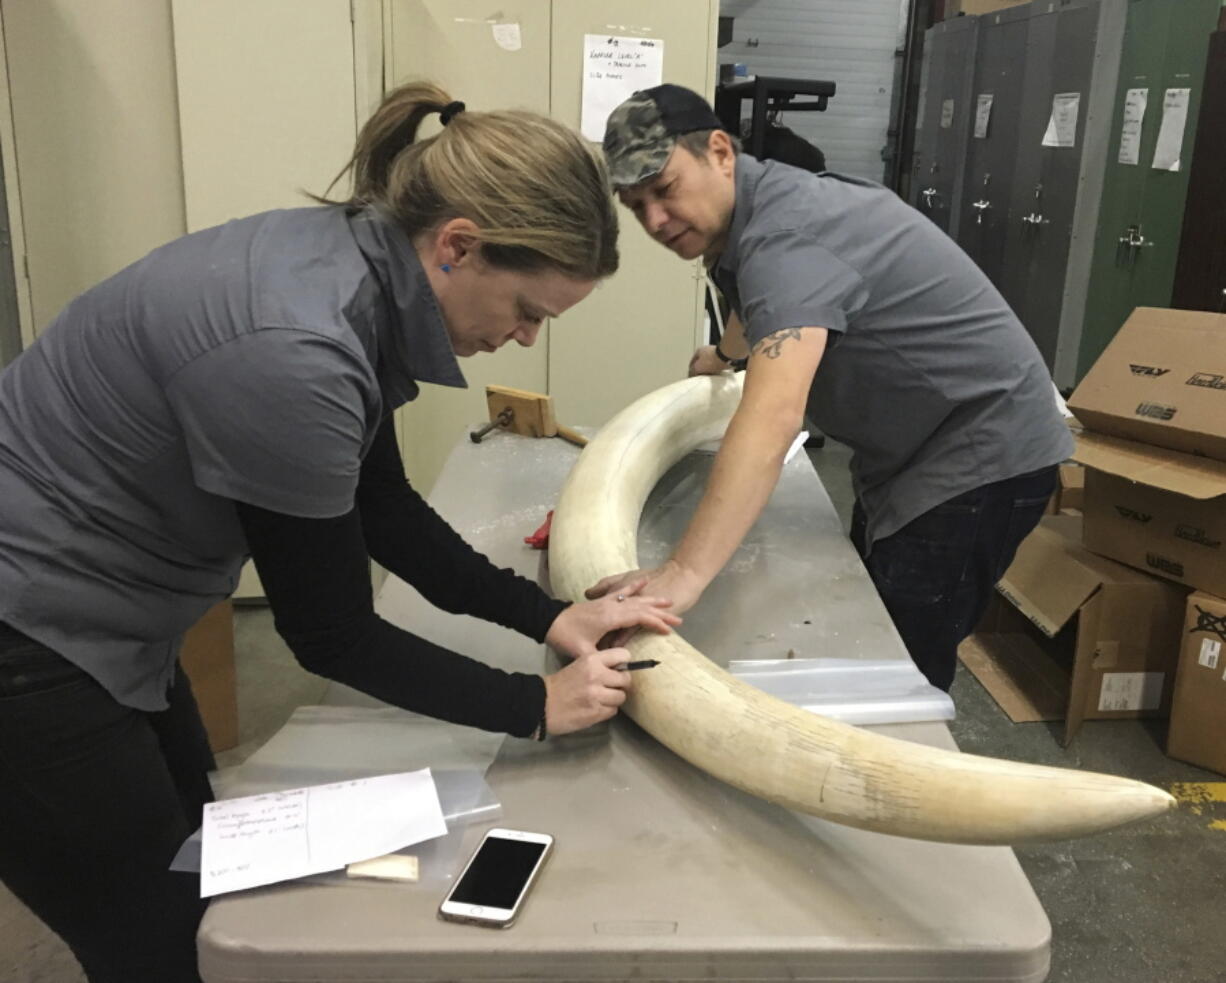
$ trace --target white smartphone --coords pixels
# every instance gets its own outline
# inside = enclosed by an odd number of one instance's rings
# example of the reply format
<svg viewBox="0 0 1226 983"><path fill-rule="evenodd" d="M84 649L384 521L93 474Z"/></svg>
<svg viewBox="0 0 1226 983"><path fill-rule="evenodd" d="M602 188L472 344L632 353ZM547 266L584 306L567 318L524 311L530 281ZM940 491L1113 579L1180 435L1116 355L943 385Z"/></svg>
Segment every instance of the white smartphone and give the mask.
<svg viewBox="0 0 1226 983"><path fill-rule="evenodd" d="M552 848L554 838L547 834L499 828L488 831L459 876L454 886L440 906L439 915L444 919L497 928L508 928L515 922L524 901Z"/></svg>

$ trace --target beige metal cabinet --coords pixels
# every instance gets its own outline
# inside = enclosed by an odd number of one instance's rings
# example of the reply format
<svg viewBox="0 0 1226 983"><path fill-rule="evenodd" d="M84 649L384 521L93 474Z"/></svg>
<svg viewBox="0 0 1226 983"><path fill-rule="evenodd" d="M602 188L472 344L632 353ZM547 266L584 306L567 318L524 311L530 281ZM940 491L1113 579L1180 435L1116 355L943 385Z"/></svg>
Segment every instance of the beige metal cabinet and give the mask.
<svg viewBox="0 0 1226 983"><path fill-rule="evenodd" d="M534 348L465 359L463 367L470 389L450 392L432 386L402 413L402 443L410 478L428 492L462 426L485 418L484 386L493 382L552 394L560 422L599 426L636 397L683 376L694 346L700 339L703 283L699 264L682 262L647 238L628 211L622 210L621 270L583 302L543 329ZM473 0L391 0L389 42L392 83L425 77L438 82L473 109L524 108L548 114L578 130L580 118L584 34L596 34L664 39L664 79L713 95L717 0L526 0L491 7Z"/></svg>
<svg viewBox="0 0 1226 983"><path fill-rule="evenodd" d="M550 335L549 380L559 419L576 424L600 425L637 397L684 376L695 345L701 340L703 278L700 262L684 262L646 236L629 211L622 208L621 270L554 325ZM553 7L551 109L553 117L578 129L580 121L584 34L658 38L664 41L663 78L713 97L718 6L714 0L609 0L554 0Z"/></svg>
<svg viewBox="0 0 1226 983"><path fill-rule="evenodd" d="M524 109L547 114L550 90L550 0L521 0L500 5L492 16L490 5L479 0L392 0L387 28L391 84L424 78L437 83L472 110ZM430 490L463 426L486 418L485 385L495 383L538 392L549 390L547 356L552 328L546 324L532 349L509 345L493 355L480 354L461 361L469 389L424 385L420 396L400 412L400 440L409 478L425 494ZM516 24L519 47L499 45L494 27ZM420 134L424 136L438 131L437 119L427 119Z"/></svg>

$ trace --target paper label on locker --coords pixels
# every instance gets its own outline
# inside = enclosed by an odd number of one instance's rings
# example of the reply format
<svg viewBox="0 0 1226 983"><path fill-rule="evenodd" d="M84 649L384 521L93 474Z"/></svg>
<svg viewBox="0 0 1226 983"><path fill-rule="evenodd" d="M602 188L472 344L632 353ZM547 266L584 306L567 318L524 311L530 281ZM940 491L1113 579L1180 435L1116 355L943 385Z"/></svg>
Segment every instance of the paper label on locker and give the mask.
<svg viewBox="0 0 1226 983"><path fill-rule="evenodd" d="M1121 164L1135 165L1139 163L1139 153L1144 115L1146 111L1148 98L1148 89L1142 88L1127 89L1124 106L1118 161Z"/></svg>
<svg viewBox="0 0 1226 983"><path fill-rule="evenodd" d="M1219 660L1219 655L1222 643L1220 641L1211 639L1203 639L1198 660L1199 664L1212 670L1217 668Z"/></svg>
<svg viewBox="0 0 1226 983"><path fill-rule="evenodd" d="M1171 88L1166 90L1163 105L1163 112L1152 165L1154 169L1173 171L1180 171L1180 158L1190 97L1190 88Z"/></svg>
<svg viewBox="0 0 1226 983"><path fill-rule="evenodd" d="M1077 92L1059 93L1053 96L1052 110L1048 125L1042 141L1042 146L1069 148L1074 147L1081 94Z"/></svg>
<svg viewBox="0 0 1226 983"><path fill-rule="evenodd" d="M1135 672L1133 673L1107 673L1103 674L1098 707L1098 711L1144 711L1157 709L1161 702L1164 673L1156 673Z"/></svg>
<svg viewBox="0 0 1226 983"><path fill-rule="evenodd" d="M522 46L521 28L519 22L494 24L492 28L493 38L500 48L509 51L519 51Z"/></svg>
<svg viewBox="0 0 1226 983"><path fill-rule="evenodd" d="M951 127L954 116L955 108L955 100L951 99L945 99L942 104L942 108L939 127L947 129Z"/></svg>
<svg viewBox="0 0 1226 983"><path fill-rule="evenodd" d="M980 93L977 99L974 130L974 138L982 139L987 138L990 122L991 113L994 97L993 93Z"/></svg>
<svg viewBox="0 0 1226 983"><path fill-rule="evenodd" d="M662 83L664 41L659 39L611 36L589 34L584 36L581 129L583 136L592 141L602 142L609 113L636 91L654 87Z"/></svg>

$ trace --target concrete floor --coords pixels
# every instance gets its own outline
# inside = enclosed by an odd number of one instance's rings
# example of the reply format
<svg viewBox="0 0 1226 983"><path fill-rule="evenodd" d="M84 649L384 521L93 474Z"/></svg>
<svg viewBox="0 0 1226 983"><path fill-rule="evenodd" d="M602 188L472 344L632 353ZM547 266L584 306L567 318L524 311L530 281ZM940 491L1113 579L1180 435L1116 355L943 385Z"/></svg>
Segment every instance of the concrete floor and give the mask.
<svg viewBox="0 0 1226 983"><path fill-rule="evenodd" d="M1051 983L1226 983L1226 803L1203 805L1188 803L1168 819L1087 839L1018 849L1018 856L1049 916L1053 930ZM993 756L1128 775L1168 788L1173 783L1226 781L1223 777L1169 759L1161 752L1165 730L1162 722L1088 722L1070 749L1060 748L1056 724L1012 724L973 677L960 668L952 691L959 713L951 729L962 750ZM221 767L239 763L282 725L296 706L318 702L326 683L300 670L274 632L268 610L256 607L236 613L241 745L218 759ZM66 948L0 885L0 983L78 983L84 978ZM832 444L810 453L845 523L852 503L845 448Z"/></svg>

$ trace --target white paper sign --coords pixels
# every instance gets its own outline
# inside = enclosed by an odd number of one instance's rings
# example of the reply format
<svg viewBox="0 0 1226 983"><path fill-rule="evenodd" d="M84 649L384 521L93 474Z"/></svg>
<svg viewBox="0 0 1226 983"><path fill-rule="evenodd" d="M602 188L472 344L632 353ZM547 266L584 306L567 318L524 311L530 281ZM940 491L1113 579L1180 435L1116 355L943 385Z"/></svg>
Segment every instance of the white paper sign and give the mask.
<svg viewBox="0 0 1226 983"><path fill-rule="evenodd" d="M414 772L387 775L214 802L205 806L202 829L201 898L336 869L446 834L446 828L429 768Z"/></svg>
<svg viewBox="0 0 1226 983"><path fill-rule="evenodd" d="M1081 93L1077 92L1054 94L1053 99L1052 110L1047 129L1042 140L1042 145L1048 147L1061 147L1070 148L1075 146L1075 139Z"/></svg>
<svg viewBox="0 0 1226 983"><path fill-rule="evenodd" d="M1141 711L1157 709L1160 705L1163 685L1163 673L1133 672L1135 673L1104 673L1098 707L1099 711Z"/></svg>
<svg viewBox="0 0 1226 983"><path fill-rule="evenodd" d="M980 93L977 99L973 138L982 139L987 138L990 122L991 112L994 99L993 93Z"/></svg>
<svg viewBox="0 0 1226 983"><path fill-rule="evenodd" d="M493 38L500 48L509 51L519 51L522 46L521 28L519 22L494 24L492 28Z"/></svg>
<svg viewBox="0 0 1226 983"><path fill-rule="evenodd" d="M661 84L663 72L663 41L659 39L590 35L584 37L584 49L581 128L583 136L592 141L602 142L607 121L611 111L635 92Z"/></svg>
<svg viewBox="0 0 1226 983"><path fill-rule="evenodd" d="M1118 162L1122 164L1134 165L1138 164L1143 121L1147 106L1148 96L1148 89L1143 88L1127 89L1124 107Z"/></svg>
<svg viewBox="0 0 1226 983"><path fill-rule="evenodd" d="M942 102L942 107L939 126L947 129L951 127L954 116L955 108L955 101L952 99L947 99Z"/></svg>
<svg viewBox="0 0 1226 983"><path fill-rule="evenodd" d="M1190 88L1172 88L1166 90L1163 105L1163 112L1152 165L1154 169L1173 171L1179 171L1181 150L1185 129L1190 93Z"/></svg>
<svg viewBox="0 0 1226 983"><path fill-rule="evenodd" d="M1219 660L1219 655L1221 648L1221 642L1216 640L1206 638L1202 640L1201 648L1198 661L1200 665L1208 668L1212 670L1217 668Z"/></svg>

